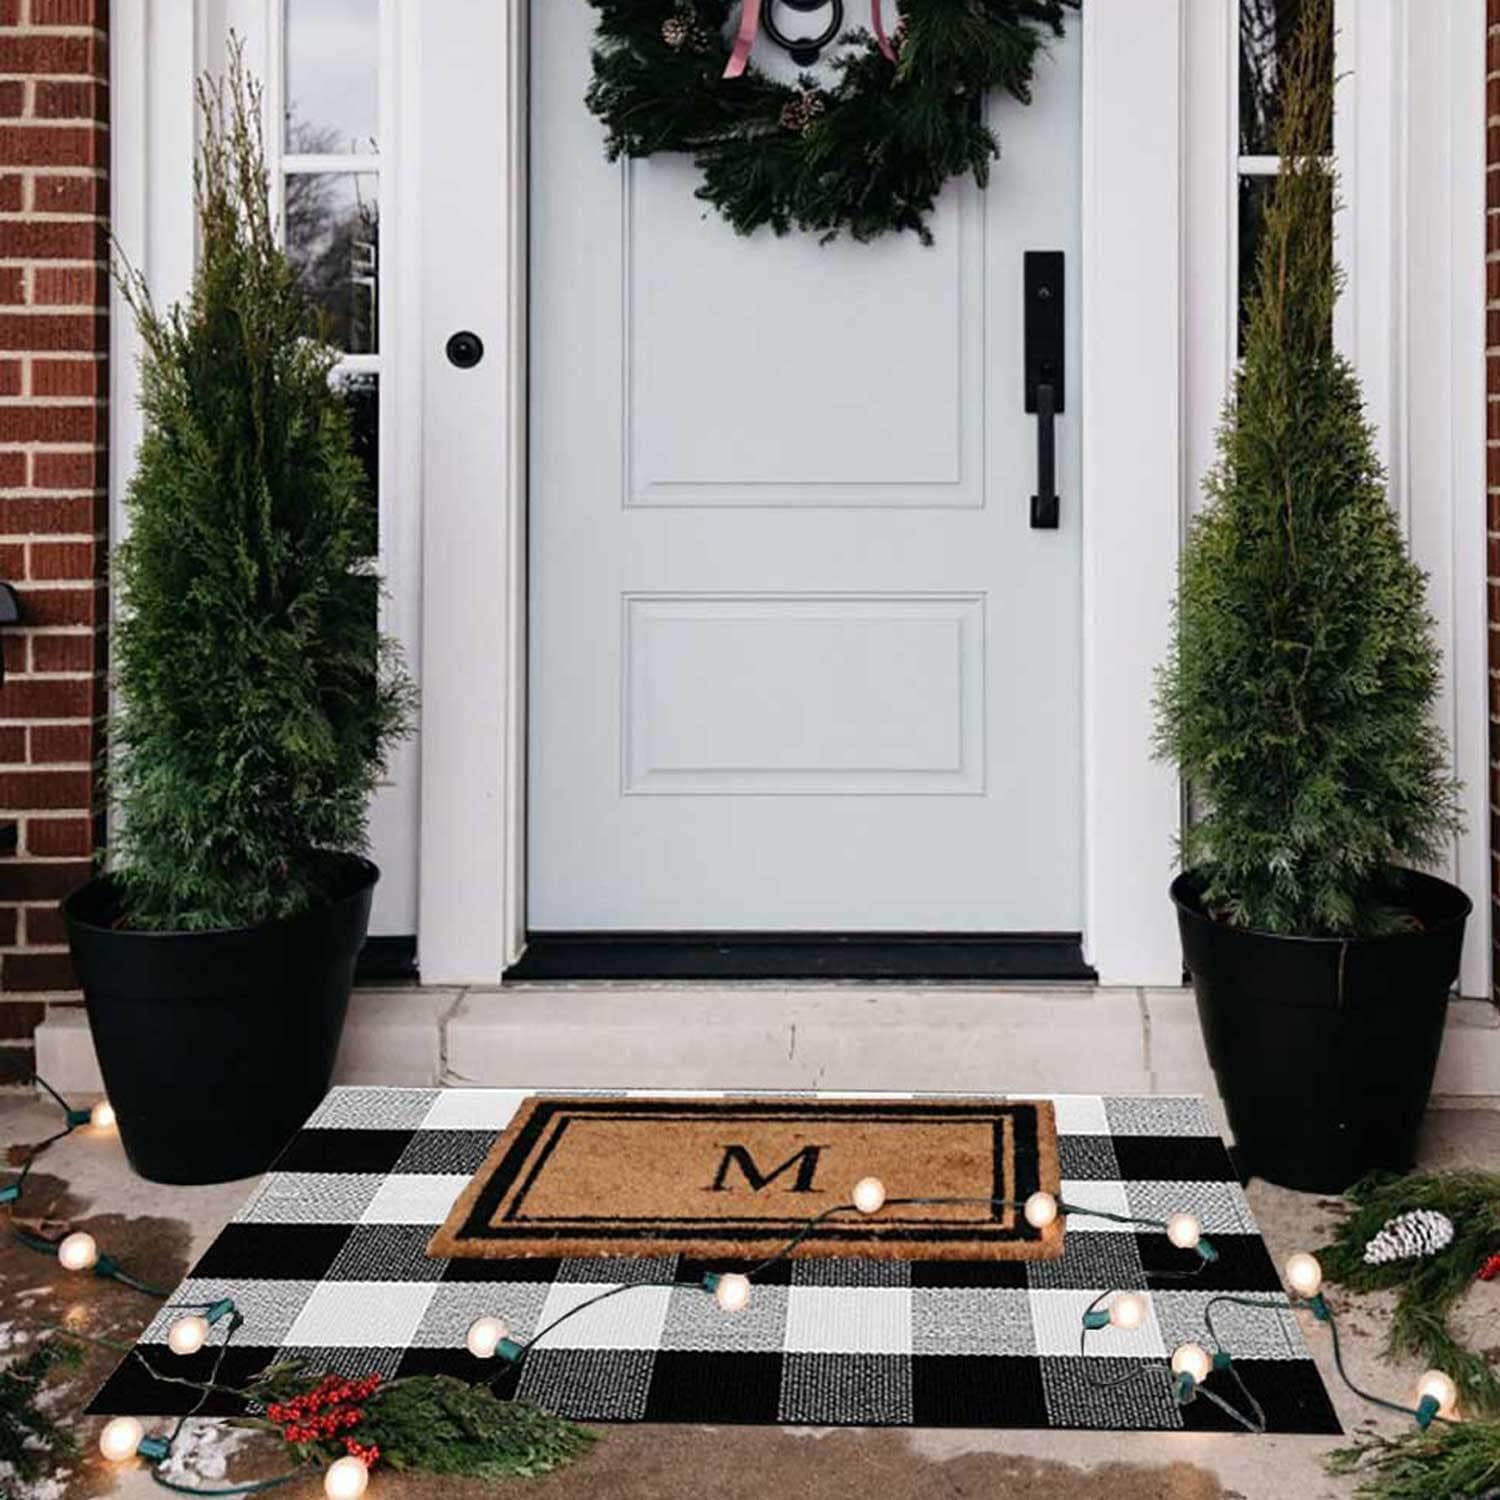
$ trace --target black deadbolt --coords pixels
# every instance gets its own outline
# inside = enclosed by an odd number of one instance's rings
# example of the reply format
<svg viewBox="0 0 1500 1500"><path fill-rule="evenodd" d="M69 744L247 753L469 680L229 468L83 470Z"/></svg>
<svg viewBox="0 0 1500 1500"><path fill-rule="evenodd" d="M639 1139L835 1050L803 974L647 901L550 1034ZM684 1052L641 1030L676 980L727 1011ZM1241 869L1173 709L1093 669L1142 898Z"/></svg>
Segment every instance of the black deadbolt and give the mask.
<svg viewBox="0 0 1500 1500"><path fill-rule="evenodd" d="M467 330L460 330L449 337L446 344L446 354L449 361L458 369L468 369L477 365L483 357L484 347L479 335Z"/></svg>

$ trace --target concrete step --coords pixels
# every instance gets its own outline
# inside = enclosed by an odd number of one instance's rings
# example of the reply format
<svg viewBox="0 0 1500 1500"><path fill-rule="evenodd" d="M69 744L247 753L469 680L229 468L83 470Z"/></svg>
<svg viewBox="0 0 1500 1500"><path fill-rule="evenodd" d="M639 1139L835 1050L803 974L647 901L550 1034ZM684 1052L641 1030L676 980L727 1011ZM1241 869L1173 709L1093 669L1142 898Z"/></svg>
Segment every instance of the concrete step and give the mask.
<svg viewBox="0 0 1500 1500"><path fill-rule="evenodd" d="M895 987L864 985L538 985L466 990L413 987L356 991L337 1068L339 1082L560 1088L583 1087L910 1090L1199 1093L1216 1097L1190 991L1087 987ZM1439 1103L1500 1098L1500 1014L1486 1001L1454 1001L1434 1089ZM87 1095L101 1086L84 1014L71 1010L53 1013L37 1033L37 1068L56 1088Z"/></svg>

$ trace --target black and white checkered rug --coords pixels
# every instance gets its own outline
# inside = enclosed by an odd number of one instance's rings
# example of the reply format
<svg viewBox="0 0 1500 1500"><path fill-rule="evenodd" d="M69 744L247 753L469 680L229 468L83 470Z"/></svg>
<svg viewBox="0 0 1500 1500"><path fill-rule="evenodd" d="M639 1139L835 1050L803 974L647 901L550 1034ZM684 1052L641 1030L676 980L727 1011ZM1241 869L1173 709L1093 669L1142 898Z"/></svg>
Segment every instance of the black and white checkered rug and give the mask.
<svg viewBox="0 0 1500 1500"><path fill-rule="evenodd" d="M1055 1096L1065 1203L1158 1220L1181 1208L1196 1215L1220 1256L1189 1281L1180 1274L1195 1261L1161 1234L1072 1214L1063 1258L1049 1262L898 1262L799 1260L758 1277L749 1308L726 1315L699 1284L704 1271L736 1268L684 1258L431 1260L424 1248L524 1095L520 1091L335 1088L170 1300L179 1304L232 1298L245 1319L218 1373L221 1384L241 1387L272 1361L294 1357L347 1375L449 1373L472 1381L498 1373L464 1348L473 1319L493 1312L519 1340L613 1284L637 1286L567 1320L494 1384L496 1391L584 1421L1235 1430L1233 1419L1206 1400L1176 1406L1161 1363L1181 1341L1208 1342L1202 1310L1215 1293L1230 1292L1280 1302L1278 1311L1219 1306L1213 1321L1273 1432L1338 1433L1341 1429L1224 1148L1197 1097ZM91 1412L174 1415L199 1400L196 1390L155 1380L144 1366L206 1379L224 1326L199 1354L178 1358L165 1345L171 1312L163 1310L93 1401ZM1113 1287L1147 1292L1150 1312L1141 1329L1092 1332L1080 1354L1081 1317L1092 1299ZM242 1405L228 1394L210 1396L204 1415L237 1415ZM1138 1366L1139 1378L1104 1387Z"/></svg>

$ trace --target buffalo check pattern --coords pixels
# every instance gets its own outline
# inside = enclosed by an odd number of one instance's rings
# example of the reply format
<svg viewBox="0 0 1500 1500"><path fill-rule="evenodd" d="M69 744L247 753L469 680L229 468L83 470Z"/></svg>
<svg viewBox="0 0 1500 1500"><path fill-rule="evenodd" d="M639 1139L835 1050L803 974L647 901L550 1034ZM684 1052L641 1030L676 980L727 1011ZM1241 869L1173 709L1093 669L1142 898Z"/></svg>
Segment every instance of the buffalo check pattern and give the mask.
<svg viewBox="0 0 1500 1500"><path fill-rule="evenodd" d="M1242 1380L1263 1406L1272 1432L1339 1433L1341 1429L1222 1143L1197 1097L1055 1096L1064 1200L1080 1209L1159 1219L1181 1207L1197 1214L1220 1257L1186 1280L1197 1258L1173 1248L1163 1235L1073 1213L1061 1260L969 1263L806 1260L782 1263L758 1278L748 1309L726 1315L700 1285L704 1271L737 1268L676 1255L653 1259L430 1259L424 1247L523 1098L522 1091L350 1088L333 1090L144 1334L93 1401L91 1412L174 1415L200 1399L196 1390L152 1379L151 1370L206 1379L224 1331L195 1356L175 1357L165 1343L173 1305L232 1298L245 1320L219 1367L219 1384L240 1388L271 1362L292 1358L347 1375L443 1373L470 1380L493 1378L495 1391L585 1421L1236 1431L1234 1421L1207 1400L1176 1406L1162 1365L1178 1342L1206 1339L1204 1304L1224 1291L1278 1303L1268 1312L1221 1305L1214 1317ZM502 1316L520 1342L610 1286L631 1289L579 1312L543 1337L518 1370L475 1359L464 1346L468 1324L485 1312ZM1087 1304L1110 1287L1145 1292L1151 1312L1140 1330L1092 1332L1082 1353L1079 1328ZM224 1391L208 1397L203 1415L238 1415L245 1403Z"/></svg>

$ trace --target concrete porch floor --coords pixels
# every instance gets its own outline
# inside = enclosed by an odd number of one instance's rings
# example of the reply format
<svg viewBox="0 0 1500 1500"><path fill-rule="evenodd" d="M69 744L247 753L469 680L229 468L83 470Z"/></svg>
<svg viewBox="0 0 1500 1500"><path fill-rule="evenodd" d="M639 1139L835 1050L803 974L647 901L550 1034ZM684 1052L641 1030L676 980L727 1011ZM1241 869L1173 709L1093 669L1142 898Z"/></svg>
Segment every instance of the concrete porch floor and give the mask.
<svg viewBox="0 0 1500 1500"><path fill-rule="evenodd" d="M1190 990L1084 986L876 985L536 984L493 989L399 988L355 991L336 1081L421 1086L803 1088L1150 1093L1199 1093L1217 1102ZM1435 1086L1436 1104L1500 1102L1500 1013L1487 1001L1453 1001ZM83 1013L55 1012L37 1034L37 1069L60 1089L89 1093L102 1087Z"/></svg>
<svg viewBox="0 0 1500 1500"><path fill-rule="evenodd" d="M522 1495L540 1500L750 1500L773 1495L809 1496L816 1500L939 1500L943 1497L1027 1500L1320 1500L1353 1495L1352 1481L1327 1477L1321 1464L1335 1440L1315 1438L1007 1431L713 1429L677 1427L604 1429L598 1446L573 1468L545 1479L492 1487L404 1478L382 1469L371 1479L371 1500ZM84 1129L54 1148L39 1166L29 1196L36 1213L52 1212L87 1226L136 1273L170 1287L247 1197L252 1183L180 1190L142 1183L131 1175L114 1135ZM124 1341L143 1329L156 1304L108 1282L67 1283L30 1251L0 1245L0 1347L59 1320ZM1388 1300L1347 1297L1334 1288L1351 1375L1370 1390L1407 1400L1420 1370L1380 1358ZM1254 1182L1248 1194L1274 1257L1320 1243L1335 1220L1329 1202ZM1491 1164L1500 1159L1500 1111L1466 1108L1434 1112L1423 1144L1423 1162L1432 1166ZM143 1470L109 1471L96 1456L87 1456L49 1500L66 1495L143 1497L161 1494ZM1401 1420L1382 1416L1349 1395L1333 1374L1327 1333L1308 1319L1304 1329L1349 1434L1400 1430ZM0 1143L35 1141L55 1127L55 1110L31 1098L0 1099ZM1461 1311L1461 1327L1481 1347L1500 1324L1500 1283L1476 1286ZM281 1472L285 1461L253 1437L233 1459L231 1481ZM58 1411L78 1410L113 1358L97 1354L65 1390ZM286 1500L315 1500L322 1490L315 1481L285 1487ZM92 1455L98 1422L77 1426L87 1455ZM1005 1063L992 1061L990 1079L1005 1077Z"/></svg>

